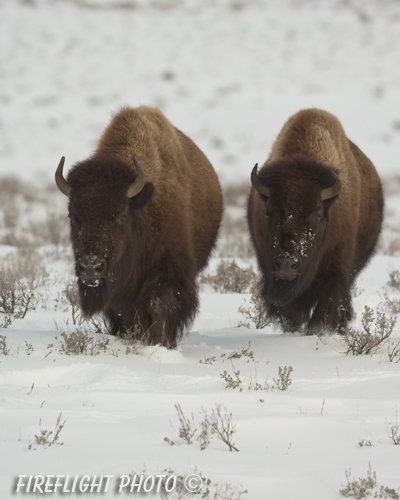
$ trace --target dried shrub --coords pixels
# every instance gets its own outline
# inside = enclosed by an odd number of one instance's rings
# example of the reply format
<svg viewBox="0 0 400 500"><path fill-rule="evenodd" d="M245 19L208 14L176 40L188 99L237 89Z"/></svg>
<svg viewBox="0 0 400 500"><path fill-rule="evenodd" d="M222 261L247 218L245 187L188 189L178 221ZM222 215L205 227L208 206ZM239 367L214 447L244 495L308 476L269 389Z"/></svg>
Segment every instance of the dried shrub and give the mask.
<svg viewBox="0 0 400 500"><path fill-rule="evenodd" d="M270 385L267 380L267 379L262 383L257 380L257 370L253 379L251 375L247 386L249 391L250 390L272 391L276 389L282 391L288 390L288 389L292 383L290 376L293 370L292 366L279 366L278 371L278 378L273 378L274 384ZM244 386L243 381L240 377L240 371L235 369L232 363L233 371L233 376L225 370L219 375L227 384L224 388L234 389L232 390L239 389L239 392L242 392Z"/></svg>
<svg viewBox="0 0 400 500"><path fill-rule="evenodd" d="M391 426L390 431L389 437L390 437L394 445L400 445L400 437L399 430L399 426L396 422L396 424Z"/></svg>
<svg viewBox="0 0 400 500"><path fill-rule="evenodd" d="M104 314L100 313L90 319L90 329L96 333L104 335L110 335L124 346L126 355L132 354L137 355L141 354L142 351L147 345L145 341L149 331L144 331L143 327L140 321L124 332L118 332L116 336L112 334L112 326L106 318ZM121 350L119 348L112 350L112 353L116 358Z"/></svg>
<svg viewBox="0 0 400 500"><path fill-rule="evenodd" d="M243 388L243 383L240 377L240 371L234 369L233 376L231 375L225 370L220 375L220 376L227 384L224 388L235 389L239 388L239 392L242 392Z"/></svg>
<svg viewBox="0 0 400 500"><path fill-rule="evenodd" d="M206 364L213 365L216 361L216 356L210 356L208 357L204 357L204 360L199 360L199 363L202 364Z"/></svg>
<svg viewBox="0 0 400 500"><path fill-rule="evenodd" d="M255 324L256 329L261 329L271 324L271 319L268 317L264 301L261 295L260 290L260 285L258 280L254 274L250 288L251 297L250 298L249 305L243 305L239 307L239 311L245 318L249 320ZM247 322L239 322L238 327L243 326L249 328L251 323Z"/></svg>
<svg viewBox="0 0 400 500"><path fill-rule="evenodd" d="M397 315L400 314L400 299L393 298L389 298L386 292L385 294L384 292L383 297L384 300L382 305L386 308L385 309L393 315Z"/></svg>
<svg viewBox="0 0 400 500"><path fill-rule="evenodd" d="M371 465L369 462L369 467L367 473L367 478L351 479L351 468L345 470L346 479L347 483L344 488L340 489L339 491L341 495L347 498L354 498L358 500L361 500L368 497L375 498L390 499L399 500L400 497L396 490L388 487L382 486L378 489L376 472L372 472Z"/></svg>
<svg viewBox="0 0 400 500"><path fill-rule="evenodd" d="M3 237L5 239L10 238L14 231L18 227L20 220L21 212L27 201L33 202L32 190L25 184L17 178L9 176L7 176L0 179L0 216L1 226L7 231Z"/></svg>
<svg viewBox="0 0 400 500"><path fill-rule="evenodd" d="M242 209L246 207L249 194L250 190L250 182L244 182L242 183L234 184L230 184L226 185L223 189L223 195L225 206L230 206L242 208Z"/></svg>
<svg viewBox="0 0 400 500"><path fill-rule="evenodd" d="M395 412L395 420L394 424L391 422L389 422L388 426L388 434L394 445L400 445L400 436L398 420L397 415L397 407L396 405Z"/></svg>
<svg viewBox="0 0 400 500"><path fill-rule="evenodd" d="M65 213L59 214L61 213L54 212L54 210L48 210L45 226L46 232L44 236L46 240L57 247L61 245L68 245L70 237L70 229L67 217L66 217Z"/></svg>
<svg viewBox="0 0 400 500"><path fill-rule="evenodd" d="M35 444L43 446L50 447L53 445L63 445L64 443L59 442L60 434L65 425L66 421L61 423L61 419L62 413L60 413L56 422L55 426L54 431L45 430L41 428L42 419L39 420L40 433L35 435ZM30 444L29 449L35 449Z"/></svg>
<svg viewBox="0 0 400 500"><path fill-rule="evenodd" d="M367 498L371 494L377 483L376 478L376 472L372 472L371 466L369 462L369 468L367 472L367 478L360 478L357 480L351 478L351 468L345 470L345 474L347 483L345 487L339 490L342 496L347 497L352 497L358 500L360 499Z"/></svg>
<svg viewBox="0 0 400 500"><path fill-rule="evenodd" d="M388 341L387 344L387 351L386 356L388 361L398 363L400 360L400 341L396 342L392 342Z"/></svg>
<svg viewBox="0 0 400 500"><path fill-rule="evenodd" d="M90 325L91 329L92 330L96 333L105 335L103 334L111 335L111 328L104 314L100 313L92 317L90 321Z"/></svg>
<svg viewBox="0 0 400 500"><path fill-rule="evenodd" d="M199 441L201 450L205 449L211 441L213 435L224 442L231 450L240 451L234 446L233 437L236 432L235 427L232 423L232 414L227 412L226 407L221 404L215 404L215 409L211 408L211 414L209 415L207 410L202 407L200 413L203 417L200 423L201 431L196 438ZM185 440L187 444L192 444L192 441L197 431L192 413L191 419L185 417L179 403L174 406L177 411L181 426L179 430L179 437ZM172 445L176 443L166 436L163 440Z"/></svg>
<svg viewBox="0 0 400 500"><path fill-rule="evenodd" d="M55 340L60 341L60 346L58 350L61 354L72 355L77 355L81 354L93 356L99 355L102 351L107 352L109 343L109 339L105 337L95 339L94 337L90 336L87 330L77 328L76 331L70 332L60 332L61 339L55 336ZM48 348L54 347L52 343Z"/></svg>
<svg viewBox="0 0 400 500"><path fill-rule="evenodd" d="M274 387L269 385L267 380L263 381L262 383L257 380L257 377L253 378L251 375L248 384L248 390L262 391L266 391L273 390Z"/></svg>
<svg viewBox="0 0 400 500"><path fill-rule="evenodd" d="M140 321L136 324L127 331L123 333L119 333L117 337L122 343L126 349L126 355L133 354L138 355L145 346L145 341L149 331L145 331Z"/></svg>
<svg viewBox="0 0 400 500"><path fill-rule="evenodd" d="M372 447L374 446L371 440L369 439L367 440L363 439L358 443L360 447Z"/></svg>
<svg viewBox="0 0 400 500"><path fill-rule="evenodd" d="M354 355L367 354L373 354L377 352L379 348L383 346L388 340L396 323L396 317L392 316L388 317L377 308L376 315L376 320L375 320L373 311L369 306L365 306L361 322L362 328L358 329L353 327L348 327L345 331L346 335L341 338L342 343L344 343L347 348L345 353L346 355L350 353ZM372 327L375 321L375 332L372 334Z"/></svg>
<svg viewBox="0 0 400 500"><path fill-rule="evenodd" d="M389 242L387 249L387 254L392 256L399 255L400 253L400 238L399 236L395 236L390 239Z"/></svg>
<svg viewBox="0 0 400 500"><path fill-rule="evenodd" d="M0 199L5 205L12 197L19 196L27 201L31 202L37 200L37 190L32 188L31 184L21 181L19 178L11 176L5 176L0 179Z"/></svg>
<svg viewBox="0 0 400 500"><path fill-rule="evenodd" d="M231 360L234 359L248 358L247 363L251 361L255 363L254 352L251 348L251 341L249 340L247 347L240 350L236 350L232 351L227 355L227 359ZM226 355L221 355L222 358Z"/></svg>
<svg viewBox="0 0 400 500"><path fill-rule="evenodd" d="M70 280L66 285L65 289L63 290L63 294L67 301L71 307L71 312L73 324L76 325L76 324L81 325L85 320L82 315L80 304L79 290L77 285L76 280Z"/></svg>
<svg viewBox="0 0 400 500"><path fill-rule="evenodd" d="M201 412L204 421L203 428L210 429L211 433L226 444L230 450L240 451L234 446L233 437L236 432L235 427L232 423L232 413L228 413L225 405L216 402L215 409L211 407L211 413L209 416L207 411L203 407Z"/></svg>
<svg viewBox="0 0 400 500"><path fill-rule="evenodd" d="M158 480L155 487L159 495L162 500L180 500L187 497L190 498L191 495L200 495L203 500L246 500L248 491L241 486L232 485L227 483L220 483L214 480L204 474L195 467L192 473L187 471L182 475L170 467L163 470L155 476ZM140 474L133 471L129 474L121 477L129 481L126 487L126 493L136 493L138 484L149 475L145 466ZM193 473L200 478L202 486L200 491L190 493L184 480ZM172 492L171 487L170 477L175 477L175 483ZM122 493L121 488L117 492ZM138 494L141 496L142 492Z"/></svg>
<svg viewBox="0 0 400 500"><path fill-rule="evenodd" d="M0 241L4 244L12 245L18 248L32 248L52 243L58 249L60 245L67 245L69 238L69 226L64 208L61 216L61 205L59 197L54 188L51 192L45 187L40 189L32 188L32 184L25 184L15 178L5 178L0 183Z"/></svg>
<svg viewBox="0 0 400 500"><path fill-rule="evenodd" d="M24 318L28 311L36 310L42 297L38 290L46 284L48 278L48 274L44 267L39 261L39 256L31 253L30 256L19 259L15 257L0 265L0 313L13 316L17 318Z"/></svg>
<svg viewBox="0 0 400 500"><path fill-rule="evenodd" d="M387 285L399 291L400 291L400 271L396 269L391 269L389 272L389 279L387 283Z"/></svg>
<svg viewBox="0 0 400 500"><path fill-rule="evenodd" d="M239 216L226 211L223 216L216 252L216 255L223 258L230 258L237 257L245 259L254 257L254 249L250 239L246 220L243 214L243 210L241 210Z"/></svg>
<svg viewBox="0 0 400 500"><path fill-rule="evenodd" d="M10 353L11 349L8 344L8 340L6 336L2 335L0 335L0 354L7 355Z"/></svg>
<svg viewBox="0 0 400 500"><path fill-rule="evenodd" d="M179 437L187 442L187 444L191 444L197 430L194 426L194 418L192 413L191 416L191 420L185 417L181 408L180 403L175 404L175 408L177 411L181 426L180 425L179 432Z"/></svg>
<svg viewBox="0 0 400 500"><path fill-rule="evenodd" d="M19 205L14 197L10 197L6 203L2 203L1 209L2 213L2 224L5 229L11 230L15 230L18 225L21 213L21 210Z"/></svg>
<svg viewBox="0 0 400 500"><path fill-rule="evenodd" d="M275 383L278 390L283 391L287 390L292 383L290 376L293 370L292 366L287 367L287 366L281 367L283 366L279 366L278 371L278 379L272 378Z"/></svg>
<svg viewBox="0 0 400 500"><path fill-rule="evenodd" d="M0 312L4 314L14 314L19 303L18 291L16 275L15 271L9 267L1 264L0 271Z"/></svg>
<svg viewBox="0 0 400 500"><path fill-rule="evenodd" d="M353 296L353 298L358 298L364 291L364 289L357 287L355 283L351 288L351 292Z"/></svg>
<svg viewBox="0 0 400 500"><path fill-rule="evenodd" d="M197 436L197 441L198 439L200 445L200 449L202 450L206 449L211 442L212 440L212 429L210 421L208 419L204 419L200 421L200 429L201 429L198 435Z"/></svg>
<svg viewBox="0 0 400 500"><path fill-rule="evenodd" d="M33 345L32 343L28 343L25 339L25 351L27 355L30 355L33 351L34 353Z"/></svg>
<svg viewBox="0 0 400 500"><path fill-rule="evenodd" d="M211 285L214 289L216 291L220 293L244 293L250 285L254 279L255 274L252 268L246 269L241 268L235 261L236 260L228 261L222 260L218 266L215 275L208 274L201 276L201 283L206 283Z"/></svg>
<svg viewBox="0 0 400 500"><path fill-rule="evenodd" d="M1 323L0 324L0 329L5 329L12 325L12 316L8 315L4 315Z"/></svg>

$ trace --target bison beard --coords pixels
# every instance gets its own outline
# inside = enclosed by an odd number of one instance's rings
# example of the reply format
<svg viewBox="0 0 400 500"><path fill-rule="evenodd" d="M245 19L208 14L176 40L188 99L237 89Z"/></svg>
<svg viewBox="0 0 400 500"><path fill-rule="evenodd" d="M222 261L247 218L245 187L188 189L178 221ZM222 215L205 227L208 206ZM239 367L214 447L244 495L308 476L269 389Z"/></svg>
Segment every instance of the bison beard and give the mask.
<svg viewBox="0 0 400 500"><path fill-rule="evenodd" d="M110 293L109 288L109 283L104 279L100 280L99 286L95 287L86 286L79 278L78 283L78 288L80 296L80 300L82 312L85 317L89 318L97 313L102 312L104 308L106 303L108 302Z"/></svg>
<svg viewBox="0 0 400 500"><path fill-rule="evenodd" d="M264 297L269 297L271 302L278 306L283 306L287 304L292 298L295 294L297 288L298 288L300 279L297 277L292 280L285 280L274 277L268 284L264 282L263 293Z"/></svg>

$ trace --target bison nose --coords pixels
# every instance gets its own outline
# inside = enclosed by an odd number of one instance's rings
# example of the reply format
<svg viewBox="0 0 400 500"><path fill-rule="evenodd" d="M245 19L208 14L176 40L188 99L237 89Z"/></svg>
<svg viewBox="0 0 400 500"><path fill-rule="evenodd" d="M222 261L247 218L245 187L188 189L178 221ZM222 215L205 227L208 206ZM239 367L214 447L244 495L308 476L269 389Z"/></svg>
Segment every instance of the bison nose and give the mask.
<svg viewBox="0 0 400 500"><path fill-rule="evenodd" d="M87 258L82 258L78 260L77 264L77 268L78 274L82 281L90 286L98 286L100 278L104 277L106 270L106 260L96 257L91 257Z"/></svg>
<svg viewBox="0 0 400 500"><path fill-rule="evenodd" d="M293 279L300 274L301 263L299 259L294 258L288 259L277 258L275 261L275 274L278 278L282 279L286 279L290 280Z"/></svg>

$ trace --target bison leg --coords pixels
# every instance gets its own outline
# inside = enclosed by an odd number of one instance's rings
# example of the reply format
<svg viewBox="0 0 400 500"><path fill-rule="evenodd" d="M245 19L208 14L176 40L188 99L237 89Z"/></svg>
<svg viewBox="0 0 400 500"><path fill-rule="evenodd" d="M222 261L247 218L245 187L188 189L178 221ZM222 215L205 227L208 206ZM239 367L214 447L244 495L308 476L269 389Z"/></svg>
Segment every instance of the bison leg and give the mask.
<svg viewBox="0 0 400 500"><path fill-rule="evenodd" d="M293 318L288 317L289 311L284 311L280 308L272 304L268 305L268 315L284 332L288 332L293 333L300 330L302 325Z"/></svg>
<svg viewBox="0 0 400 500"><path fill-rule="evenodd" d="M166 348L171 349L177 347L176 333L172 328L168 328L168 323L165 318L161 315L154 315L154 320L153 324L150 329L149 333L148 340L149 345L161 345Z"/></svg>
<svg viewBox="0 0 400 500"><path fill-rule="evenodd" d="M302 295L295 300L283 306L278 306L270 305L268 309L268 313L270 317L276 318L283 331L291 333L298 332L303 332L305 326L308 322L310 318L310 314L315 303L315 297L312 295Z"/></svg>
<svg viewBox="0 0 400 500"><path fill-rule="evenodd" d="M117 313L111 309L106 309L105 311L105 315L108 321L111 330L111 334L115 336L118 336L124 333L125 333L126 330L123 325L121 319L121 315Z"/></svg>
<svg viewBox="0 0 400 500"><path fill-rule="evenodd" d="M105 312L111 331L111 334L123 338L133 339L143 341L146 337L150 328L150 322L146 320L145 313L140 314L135 308L133 318L131 314L131 307L128 314L121 308L121 312L117 312L111 308L108 308Z"/></svg>
<svg viewBox="0 0 400 500"><path fill-rule="evenodd" d="M123 299L115 302L105 311L114 335L133 335L135 339L146 342L150 345L160 344L168 348L176 348L177 340L183 332L184 328L193 320L198 306L198 298L195 280L195 269L189 259L177 262L164 256L163 262L158 265L154 264L153 269L146 274L145 278L137 289L124 295Z"/></svg>
<svg viewBox="0 0 400 500"><path fill-rule="evenodd" d="M160 344L168 348L173 348L177 346L177 339L183 332L184 327L192 320L196 311L198 304L197 293L194 282L192 286L187 285L183 288L177 288L169 283L160 288L150 302L150 313L152 322L148 339L149 344Z"/></svg>
<svg viewBox="0 0 400 500"><path fill-rule="evenodd" d="M185 263L175 262L166 258L157 274L150 277L148 284L144 289L143 303L148 304L149 328L148 343L153 345L160 344L168 348L176 347L178 338L182 335L184 329L193 319L198 307L198 298L194 267L189 260Z"/></svg>
<svg viewBox="0 0 400 500"><path fill-rule="evenodd" d="M353 315L353 310L351 300L349 280L342 276L337 272L324 277L322 281L323 285L320 290L316 307L306 329L306 334L309 335L325 331L336 331L343 334L348 322L350 321Z"/></svg>

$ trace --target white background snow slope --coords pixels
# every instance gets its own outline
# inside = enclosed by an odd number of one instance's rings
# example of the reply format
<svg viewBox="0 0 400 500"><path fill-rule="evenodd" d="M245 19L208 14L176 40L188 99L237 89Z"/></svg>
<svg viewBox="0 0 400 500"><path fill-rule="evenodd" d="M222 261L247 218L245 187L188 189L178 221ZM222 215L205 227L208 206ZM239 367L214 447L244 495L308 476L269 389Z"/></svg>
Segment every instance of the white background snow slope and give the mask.
<svg viewBox="0 0 400 500"><path fill-rule="evenodd" d="M34 195L46 197L60 157L65 154L68 166L90 155L112 112L124 105L155 104L202 148L213 164L223 184L248 182L252 166L266 159L272 143L288 116L310 105L330 111L340 119L348 135L373 161L385 182L387 197L385 226L376 257L360 276L354 304L358 325L365 305L375 309L386 292L391 299L400 299L400 293L387 285L390 270L400 269L400 162L400 2L393 0L279 0L79 0L0 0L0 176L12 175L33 185ZM400 490L400 446L394 446L387 432L395 424L400 400L400 363L388 363L385 349L371 356L346 356L338 336L320 339L279 333L269 326L260 330L235 327L244 317L237 311L249 294L216 294L209 286L202 289L200 311L188 334L174 352L151 346L129 355L119 341L111 339L107 352L94 357L61 355L58 328L72 330L70 310L58 302L67 281L73 277L69 247L39 246L37 250L51 275L42 290L46 299L41 306L1 331L12 351L0 357L0 499L15 499L15 478L20 474L115 475L106 498L121 497L115 490L118 476L132 472L157 474L167 468L182 476L196 470L221 485L227 483L237 490L218 497L235 500L330 500L342 498L339 489L346 483L345 470L351 468L351 477L367 477L369 462L379 484ZM200 409L210 410L217 402L225 405L236 425L235 452L216 439L203 451L196 440L190 446L178 438L177 402L188 418L192 413L199 431ZM25 205L15 231L24 233L47 220L46 210L66 213L65 199L59 194L50 197L50 204ZM251 380L274 382L280 366L293 366L289 391L257 391L246 388ZM53 430L60 411L65 425L60 434L61 446L40 446L34 440L40 429ZM219 374L239 370L244 383L243 391L228 389ZM11 241L5 241L6 218L2 216L0 253L3 258L18 251ZM255 362L245 356L228 361L229 353L247 348L250 340ZM400 322L392 334L394 341L400 341ZM211 262L214 269L221 258L218 253ZM240 263L255 266L254 257ZM215 356L214 364L204 364L205 359ZM169 446L164 436L177 443ZM363 440L373 446L359 446Z"/></svg>

